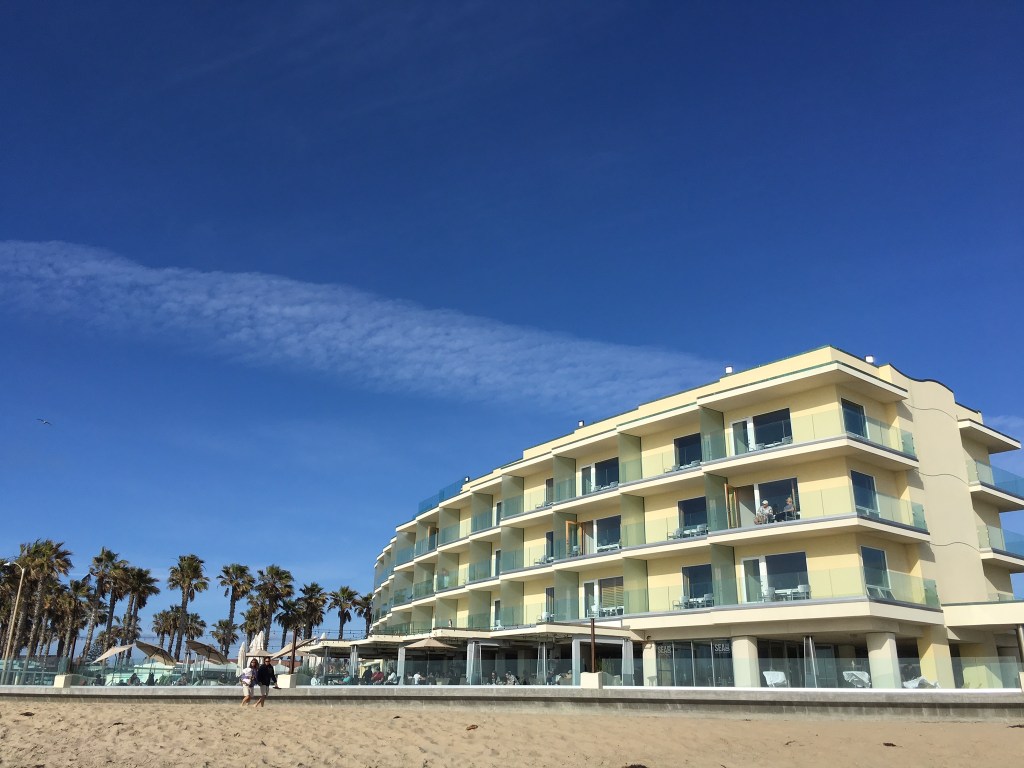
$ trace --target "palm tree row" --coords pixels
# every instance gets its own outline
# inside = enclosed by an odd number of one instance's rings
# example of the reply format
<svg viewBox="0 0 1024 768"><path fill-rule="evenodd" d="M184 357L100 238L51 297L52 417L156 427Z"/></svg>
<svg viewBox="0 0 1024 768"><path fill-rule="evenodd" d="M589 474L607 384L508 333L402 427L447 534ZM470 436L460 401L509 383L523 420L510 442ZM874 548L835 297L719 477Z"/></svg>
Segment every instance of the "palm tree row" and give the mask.
<svg viewBox="0 0 1024 768"><path fill-rule="evenodd" d="M71 552L60 542L44 539L21 545L16 561L26 572L17 614L11 617L20 574L15 568L0 569L0 638L5 638L13 620L14 656L49 654L55 642L57 657L89 659L116 645L133 643L142 635L138 616L150 599L160 593L159 582L149 569L137 567L105 547L91 560L88 576L62 581L72 570ZM269 646L270 631L275 623L282 628L282 647L288 635L310 637L324 621L326 611L338 611L340 639L354 615L363 618L369 635L373 599L344 585L331 593L315 582L303 585L296 599L294 577L288 570L273 564L253 574L248 566L236 563L223 566L216 581L228 599L228 616L216 622L210 633L224 654L243 636L249 644L261 630ZM195 554L186 554L168 570L167 587L182 594L178 603L153 614L152 627L160 646L179 659L183 642L204 636L208 625L188 608L198 594L209 589L211 580L206 574L204 561ZM117 617L117 605L125 600L123 615ZM76 647L83 629L86 634L81 648ZM248 608L239 612L238 605L245 599Z"/></svg>

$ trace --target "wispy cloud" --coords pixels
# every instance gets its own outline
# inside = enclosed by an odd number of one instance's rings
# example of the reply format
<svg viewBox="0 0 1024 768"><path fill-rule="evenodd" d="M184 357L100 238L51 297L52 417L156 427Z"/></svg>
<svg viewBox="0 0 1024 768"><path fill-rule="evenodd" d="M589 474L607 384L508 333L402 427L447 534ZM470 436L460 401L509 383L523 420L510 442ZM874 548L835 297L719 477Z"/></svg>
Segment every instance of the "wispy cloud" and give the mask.
<svg viewBox="0 0 1024 768"><path fill-rule="evenodd" d="M0 307L25 315L51 315L102 331L195 346L214 356L255 365L281 366L319 372L370 389L470 400L529 403L544 408L605 413L706 381L721 369L718 364L695 356L659 348L606 343L380 297L343 285L317 285L265 274L210 272L173 268L153 269L101 250L65 243L0 242Z"/></svg>

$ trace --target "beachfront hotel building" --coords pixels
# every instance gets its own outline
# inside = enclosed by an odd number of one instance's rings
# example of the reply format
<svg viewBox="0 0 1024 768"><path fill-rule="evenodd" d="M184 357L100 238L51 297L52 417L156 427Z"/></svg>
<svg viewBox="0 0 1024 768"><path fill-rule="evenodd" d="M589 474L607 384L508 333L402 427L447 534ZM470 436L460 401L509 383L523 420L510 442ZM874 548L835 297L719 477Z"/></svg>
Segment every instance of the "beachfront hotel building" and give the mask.
<svg viewBox="0 0 1024 768"><path fill-rule="evenodd" d="M985 425L980 412L959 403L947 386L827 347L744 371L643 405L524 451L522 457L481 477L464 479L422 503L417 515L400 525L375 562L373 626L364 657L393 644L405 679L424 656L405 649L430 636L438 679L453 683L484 683L512 672L521 682L579 684L581 672L600 671L606 685L899 688L921 685L968 688L1017 687L1024 640L1024 600L1015 599L1010 574L1024 572L1024 538L1003 530L1002 515L1024 509L1024 479L991 467L990 454L1020 449L1019 442Z"/></svg>

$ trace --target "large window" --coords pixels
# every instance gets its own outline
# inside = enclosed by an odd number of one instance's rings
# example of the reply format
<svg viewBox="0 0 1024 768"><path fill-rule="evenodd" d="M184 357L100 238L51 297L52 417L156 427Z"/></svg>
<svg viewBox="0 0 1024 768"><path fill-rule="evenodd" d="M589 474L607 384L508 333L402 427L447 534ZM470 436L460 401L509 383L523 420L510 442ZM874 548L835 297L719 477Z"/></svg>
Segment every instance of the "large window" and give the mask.
<svg viewBox="0 0 1024 768"><path fill-rule="evenodd" d="M618 485L619 479L619 466L617 457L586 466L581 468L581 491L583 495Z"/></svg>
<svg viewBox="0 0 1024 768"><path fill-rule="evenodd" d="M674 440L677 467L685 467L698 464L703 460L700 433L698 433L677 438Z"/></svg>
<svg viewBox="0 0 1024 768"><path fill-rule="evenodd" d="M851 471L851 479L853 487L854 498L857 514L877 517L879 513L878 501L874 477L855 471Z"/></svg>
<svg viewBox="0 0 1024 768"><path fill-rule="evenodd" d="M768 413L762 414L740 421L734 422L732 426L734 455L740 455L755 450L761 450L780 446L792 442L792 429L789 409L781 409Z"/></svg>
<svg viewBox="0 0 1024 768"><path fill-rule="evenodd" d="M712 569L710 563L682 568L682 586L684 607L708 607L714 604Z"/></svg>
<svg viewBox="0 0 1024 768"><path fill-rule="evenodd" d="M682 500L678 502L679 535L684 536L692 536L703 535L708 532L707 505L706 498L702 496L697 498Z"/></svg>
<svg viewBox="0 0 1024 768"><path fill-rule="evenodd" d="M731 640L726 638L707 641L692 641L660 643L656 644L657 666L657 684L661 686L703 686L730 687L734 684L731 648Z"/></svg>
<svg viewBox="0 0 1024 768"><path fill-rule="evenodd" d="M842 404L845 431L850 434L862 437L867 439L867 423L864 408L860 405L847 400L843 399Z"/></svg>
<svg viewBox="0 0 1024 768"><path fill-rule="evenodd" d="M806 599L810 597L809 581L806 563L806 554L802 552L793 552L743 560L745 602Z"/></svg>
<svg viewBox="0 0 1024 768"><path fill-rule="evenodd" d="M623 576L600 579L596 581L588 581L583 584L584 602L587 617L593 617L622 616L624 608L624 599Z"/></svg>
<svg viewBox="0 0 1024 768"><path fill-rule="evenodd" d="M759 496L759 508L766 500L772 511L774 521L780 521L795 520L799 518L799 499L797 478L788 478L780 480L756 484L757 495Z"/></svg>
<svg viewBox="0 0 1024 768"><path fill-rule="evenodd" d="M602 552L620 548L621 544L621 516L618 515L599 519L595 521L596 537L596 552Z"/></svg>
<svg viewBox="0 0 1024 768"><path fill-rule="evenodd" d="M884 599L892 599L886 555L885 550L862 546L861 551L865 580L868 596Z"/></svg>

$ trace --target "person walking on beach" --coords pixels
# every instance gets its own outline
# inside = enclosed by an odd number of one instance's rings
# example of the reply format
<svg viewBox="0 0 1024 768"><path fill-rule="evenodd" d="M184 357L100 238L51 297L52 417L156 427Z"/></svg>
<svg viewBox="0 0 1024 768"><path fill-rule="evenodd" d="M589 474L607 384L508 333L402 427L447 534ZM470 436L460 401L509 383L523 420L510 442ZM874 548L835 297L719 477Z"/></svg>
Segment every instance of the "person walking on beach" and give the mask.
<svg viewBox="0 0 1024 768"><path fill-rule="evenodd" d="M257 682L260 689L260 697L253 706L257 708L264 707L265 701L268 696L271 685L276 689L278 688L276 673L269 657L264 657L264 661L258 668L256 674Z"/></svg>
<svg viewBox="0 0 1024 768"><path fill-rule="evenodd" d="M240 675L240 681L242 688L243 698L240 706L244 707L250 702L256 682L256 678L259 662L255 657L250 660L249 665Z"/></svg>

